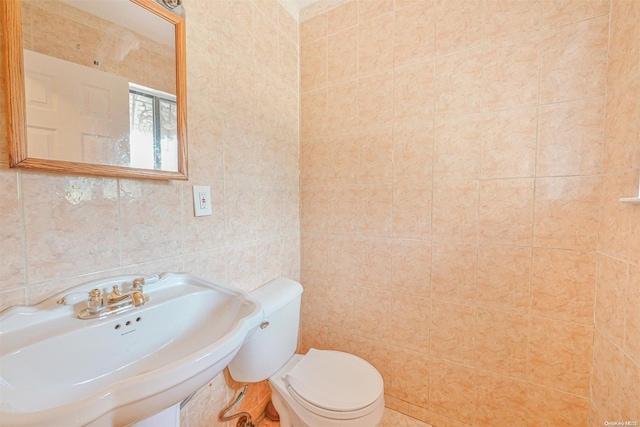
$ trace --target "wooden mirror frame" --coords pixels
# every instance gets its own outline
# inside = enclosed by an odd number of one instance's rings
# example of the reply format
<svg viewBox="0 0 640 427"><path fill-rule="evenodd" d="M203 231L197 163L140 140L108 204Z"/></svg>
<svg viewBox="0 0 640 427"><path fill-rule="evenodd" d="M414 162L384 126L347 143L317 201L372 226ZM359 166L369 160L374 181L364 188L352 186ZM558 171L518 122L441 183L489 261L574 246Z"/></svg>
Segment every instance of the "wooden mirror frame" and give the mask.
<svg viewBox="0 0 640 427"><path fill-rule="evenodd" d="M20 0L0 0L1 23L4 48L3 53L6 97L8 149L10 167L62 173L73 175L85 175L124 178L140 178L166 180L170 179L187 180L187 151L186 64L186 48L185 23L183 18L167 10L152 0L129 0L141 7L173 24L175 28L176 77L178 156L178 172L168 171L66 161L32 158L28 158L26 134L26 111L21 8Z"/></svg>

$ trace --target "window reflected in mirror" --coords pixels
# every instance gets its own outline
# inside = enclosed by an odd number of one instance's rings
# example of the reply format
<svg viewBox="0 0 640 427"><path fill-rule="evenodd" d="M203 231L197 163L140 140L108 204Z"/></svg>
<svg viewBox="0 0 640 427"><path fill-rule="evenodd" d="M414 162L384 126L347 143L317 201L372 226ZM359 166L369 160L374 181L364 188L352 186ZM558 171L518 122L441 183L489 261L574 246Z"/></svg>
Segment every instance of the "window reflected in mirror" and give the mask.
<svg viewBox="0 0 640 427"><path fill-rule="evenodd" d="M170 170L178 171L177 154L178 147L177 130L177 109L175 96L130 83L129 95L130 143L130 166L138 168Z"/></svg>

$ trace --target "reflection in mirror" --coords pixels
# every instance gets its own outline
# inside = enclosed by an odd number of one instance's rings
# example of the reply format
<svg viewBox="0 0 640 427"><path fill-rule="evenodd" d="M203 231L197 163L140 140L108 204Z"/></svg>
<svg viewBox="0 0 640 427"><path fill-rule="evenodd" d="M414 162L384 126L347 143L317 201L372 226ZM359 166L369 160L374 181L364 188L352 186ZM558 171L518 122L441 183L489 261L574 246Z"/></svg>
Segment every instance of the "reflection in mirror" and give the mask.
<svg viewBox="0 0 640 427"><path fill-rule="evenodd" d="M23 0L22 7L28 156L36 158L174 171L178 170L176 98L174 28L172 24L127 0L61 0L55 1Z"/></svg>
<svg viewBox="0 0 640 427"><path fill-rule="evenodd" d="M155 0L0 0L0 13L7 92L8 137L10 167L78 174L130 178L173 179L187 179L185 34L184 9L175 14Z"/></svg>
<svg viewBox="0 0 640 427"><path fill-rule="evenodd" d="M177 170L178 166L177 160L178 156L177 147L177 112L175 96L130 83L129 96L129 107L130 143L129 148L130 154L129 165L135 167L152 169Z"/></svg>

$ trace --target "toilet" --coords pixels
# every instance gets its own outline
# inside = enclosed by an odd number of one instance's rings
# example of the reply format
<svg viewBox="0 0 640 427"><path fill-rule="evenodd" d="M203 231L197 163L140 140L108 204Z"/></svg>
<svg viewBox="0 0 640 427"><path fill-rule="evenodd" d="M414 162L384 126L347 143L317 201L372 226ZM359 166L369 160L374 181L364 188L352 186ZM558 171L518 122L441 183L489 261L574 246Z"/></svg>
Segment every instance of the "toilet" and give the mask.
<svg viewBox="0 0 640 427"><path fill-rule="evenodd" d="M296 354L300 315L300 305L303 288L298 282L285 278L278 278L251 292L251 296L260 301L264 311L264 320L255 333L247 339L228 367L233 380L245 383L258 382L267 379L272 391L272 402L279 414L281 427L380 427L384 409L384 391L382 376L370 363L354 355L338 351L310 349L306 355Z"/></svg>

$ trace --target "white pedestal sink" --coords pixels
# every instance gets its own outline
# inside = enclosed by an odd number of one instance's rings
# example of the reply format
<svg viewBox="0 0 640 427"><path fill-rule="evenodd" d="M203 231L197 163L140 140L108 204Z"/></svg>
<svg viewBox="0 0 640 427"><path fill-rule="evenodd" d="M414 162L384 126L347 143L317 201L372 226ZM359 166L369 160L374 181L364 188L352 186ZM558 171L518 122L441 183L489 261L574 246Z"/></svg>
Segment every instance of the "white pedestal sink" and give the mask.
<svg viewBox="0 0 640 427"><path fill-rule="evenodd" d="M76 317L87 304L79 302L73 306L55 304L59 298L70 293L87 292L95 288L107 293L114 284L126 288L137 276L123 276L91 282L75 287L33 306L14 306L0 313L0 424L15 427L28 426L67 427L84 425L99 426L127 426L150 417L178 403L203 386L226 367L245 340L259 325L263 317L261 305L240 289L215 284L187 274L164 273L158 281L143 288L150 301L123 313L113 314L103 318L83 320Z"/></svg>

